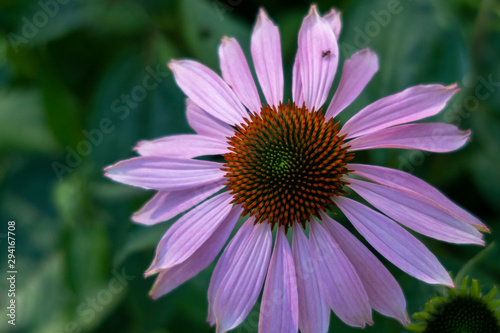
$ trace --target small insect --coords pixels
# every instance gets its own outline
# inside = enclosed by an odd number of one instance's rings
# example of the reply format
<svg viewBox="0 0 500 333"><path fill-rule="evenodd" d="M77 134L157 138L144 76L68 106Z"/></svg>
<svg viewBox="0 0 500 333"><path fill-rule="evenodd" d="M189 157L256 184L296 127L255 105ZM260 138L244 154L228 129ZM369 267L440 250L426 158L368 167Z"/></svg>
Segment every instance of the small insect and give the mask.
<svg viewBox="0 0 500 333"><path fill-rule="evenodd" d="M323 51L322 54L322 58L327 58L325 57L330 56L331 52L330 50L326 50L328 51Z"/></svg>

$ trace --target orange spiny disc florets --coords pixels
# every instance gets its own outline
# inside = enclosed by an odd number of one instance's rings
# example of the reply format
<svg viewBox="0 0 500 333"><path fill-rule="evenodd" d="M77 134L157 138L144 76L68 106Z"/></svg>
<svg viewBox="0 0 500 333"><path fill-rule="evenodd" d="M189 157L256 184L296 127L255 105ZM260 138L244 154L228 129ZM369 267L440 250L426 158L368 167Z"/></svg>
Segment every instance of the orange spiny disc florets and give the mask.
<svg viewBox="0 0 500 333"><path fill-rule="evenodd" d="M304 225L311 216L319 216L320 209L324 211L333 204L331 197L340 194L345 183L341 178L347 171L346 162L354 157L349 153L343 145L343 137L338 136L338 123L334 124L333 119L326 121L322 111L309 111L306 107L299 108L294 104L285 105L281 104L277 107L264 106L259 114L250 114L250 118L235 128L235 135L228 140L230 153L224 155L226 162L222 170L226 171L227 185L236 203L241 205L244 209L243 215L249 214L256 217L256 222L266 221L272 224L291 226L295 221Z"/></svg>

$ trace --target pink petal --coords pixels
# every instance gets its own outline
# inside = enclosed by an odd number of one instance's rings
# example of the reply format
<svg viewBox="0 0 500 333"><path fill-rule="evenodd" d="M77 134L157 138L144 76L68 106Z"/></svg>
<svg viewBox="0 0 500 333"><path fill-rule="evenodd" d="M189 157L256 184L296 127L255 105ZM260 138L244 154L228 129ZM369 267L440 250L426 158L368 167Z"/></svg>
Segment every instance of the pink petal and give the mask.
<svg viewBox="0 0 500 333"><path fill-rule="evenodd" d="M337 197L333 200L362 236L384 257L402 270L418 279L431 284L442 284L453 287L453 282L444 268L433 254L418 240L407 231L392 220L360 203L344 197Z"/></svg>
<svg viewBox="0 0 500 333"><path fill-rule="evenodd" d="M260 310L259 323L259 333L266 333L284 332L297 333L298 329L298 300L295 268L292 253L287 239L282 227L277 227L275 244L264 288Z"/></svg>
<svg viewBox="0 0 500 333"><path fill-rule="evenodd" d="M459 90L456 84L446 87L439 85L421 85L409 88L401 92L381 99L369 105L352 117L343 127L340 132L341 135L347 134L347 138L351 138L369 134L388 127L413 121L432 116L440 112L445 106L447 101Z"/></svg>
<svg viewBox="0 0 500 333"><path fill-rule="evenodd" d="M339 318L347 324L351 326L364 327L366 323L372 324L371 310L367 294L355 268L333 238L323 228L317 221L313 220L310 223L310 233L309 237L311 250L314 258L313 262L322 294L325 300Z"/></svg>
<svg viewBox="0 0 500 333"><path fill-rule="evenodd" d="M227 142L227 137L231 137L234 135L234 131L229 125L222 121L214 117L202 109L190 100L188 99L186 100L187 110L187 117L189 125L200 135L208 136L217 139L221 140L223 142Z"/></svg>
<svg viewBox="0 0 500 333"><path fill-rule="evenodd" d="M122 183L134 186L162 191L174 191L187 190L215 183L223 179L225 172L220 169L222 164L208 161L162 157L141 156L119 162L106 168L105 176Z"/></svg>
<svg viewBox="0 0 500 333"><path fill-rule="evenodd" d="M327 333L330 319L330 309L323 298L317 279L313 264L313 259L308 240L298 223L294 227L293 231L292 250L296 273L297 288L298 294L299 318L299 328L302 333Z"/></svg>
<svg viewBox="0 0 500 333"><path fill-rule="evenodd" d="M407 227L427 236L437 239L453 243L470 243L484 245L484 241L481 239L482 234L472 226L463 222L451 215L443 208L427 198L417 193L404 190L367 182L356 179L349 179L350 187L376 208L391 218Z"/></svg>
<svg viewBox="0 0 500 333"><path fill-rule="evenodd" d="M186 260L208 240L230 213L232 207L230 203L233 198L226 191L204 202L183 216L171 226L159 242L154 260L145 275L148 276L182 263Z"/></svg>
<svg viewBox="0 0 500 333"><path fill-rule="evenodd" d="M299 32L298 43L298 57L300 64L301 81L304 99L307 108L319 110L327 98L336 72L339 56L337 42L334 34L328 22L320 17L317 11L316 5L312 5L309 13L304 20Z"/></svg>
<svg viewBox="0 0 500 333"><path fill-rule="evenodd" d="M405 325L410 322L406 310L406 302L402 291L398 283L390 273L378 259L355 237L345 228L324 213L321 213L324 228L325 228L338 244L342 250L356 269L368 296L371 307L382 314L395 318Z"/></svg>
<svg viewBox="0 0 500 333"><path fill-rule="evenodd" d="M358 164L349 164L347 168L354 171L355 174L381 184L391 187L413 192L421 195L431 200L436 204L440 206L451 215L464 222L475 226L478 230L489 232L487 226L478 219L454 203L431 185L416 177L403 171L377 166Z"/></svg>
<svg viewBox="0 0 500 333"><path fill-rule="evenodd" d="M356 99L374 75L378 70L378 59L376 54L367 48L357 52L344 62L342 76L337 90L327 110L326 115L327 120L336 116Z"/></svg>
<svg viewBox="0 0 500 333"><path fill-rule="evenodd" d="M250 216L240 228L236 234L232 239L224 251L217 263L212 275L208 291L208 314L207 321L209 321L212 326L216 323L216 319L215 314L212 310L215 299L220 286L230 268L233 262L237 259L236 255L243 247L247 243L249 238L252 233L255 219ZM269 255L271 249L269 246ZM270 237L270 241L272 244L272 240Z"/></svg>
<svg viewBox="0 0 500 333"><path fill-rule="evenodd" d="M297 106L301 107L304 102L303 90L301 76L299 54L297 51L293 68L292 91L292 99ZM340 12L333 9L326 15L322 18L328 22L337 40L341 31L341 27Z"/></svg>
<svg viewBox="0 0 500 333"><path fill-rule="evenodd" d="M470 134L470 130L466 131L462 131L453 125L442 123L420 123L416 124L410 124L397 126L388 128L353 139L347 143L351 146L350 151L370 149L387 148L412 149L416 149L434 152L449 152L460 148L468 141Z"/></svg>
<svg viewBox="0 0 500 333"><path fill-rule="evenodd" d="M177 135L169 136L151 141L140 141L134 149L142 156L160 156L169 157L190 158L209 155L221 155L229 152L227 143L221 141L221 140L205 136L190 134L185 135Z"/></svg>
<svg viewBox="0 0 500 333"><path fill-rule="evenodd" d="M262 106L258 92L248 64L244 54L237 40L233 38L224 37L219 48L219 56L222 75L224 79L232 88L242 103L250 110L254 112L259 112Z"/></svg>
<svg viewBox="0 0 500 333"><path fill-rule="evenodd" d="M266 12L261 7L251 38L251 52L257 76L264 95L268 104L277 107L283 100L283 91L284 89L281 47L279 28L270 20Z"/></svg>
<svg viewBox="0 0 500 333"><path fill-rule="evenodd" d="M157 278L150 293L154 300L168 293L199 273L199 272L207 267L215 258L226 242L238 219L242 212L241 208L237 207L233 207L232 211L213 233L211 237L196 250L189 259L179 264L162 271Z"/></svg>
<svg viewBox="0 0 500 333"><path fill-rule="evenodd" d="M135 222L147 225L151 225L168 220L196 205L220 190L225 187L224 186L223 182L213 184L183 191L165 192L159 192L138 211L132 216L132 220Z"/></svg>
<svg viewBox="0 0 500 333"><path fill-rule="evenodd" d="M292 83L292 97L293 101L298 107L302 107L302 106L304 102L303 90L301 78L301 73L299 57L298 53L297 52L294 62L292 76L293 74Z"/></svg>
<svg viewBox="0 0 500 333"><path fill-rule="evenodd" d="M337 40L339 39L340 34L342 26L341 19L341 12L334 9L330 9L332 10L327 14L323 16L323 20L324 18L329 24L332 29Z"/></svg>
<svg viewBox="0 0 500 333"><path fill-rule="evenodd" d="M216 279L212 278L211 283L211 288L219 279L219 284L212 289L212 294L216 295L213 301L213 306L212 310L215 316L217 325L217 332L224 332L238 326L246 317L255 303L260 293L268 265L272 242L272 238L269 225L265 224L258 224L250 227L251 233L247 233L244 229L236 244L234 239L227 248L224 252L225 256L220 259L217 265L219 268ZM230 250L229 246L233 246Z"/></svg>
<svg viewBox="0 0 500 333"><path fill-rule="evenodd" d="M231 125L239 124L243 122L243 118L247 116L247 112L234 93L229 87L217 74L207 67L197 62L189 60L182 60L178 61L171 61L168 67L173 71L176 83L193 102L211 115L224 122Z"/></svg>

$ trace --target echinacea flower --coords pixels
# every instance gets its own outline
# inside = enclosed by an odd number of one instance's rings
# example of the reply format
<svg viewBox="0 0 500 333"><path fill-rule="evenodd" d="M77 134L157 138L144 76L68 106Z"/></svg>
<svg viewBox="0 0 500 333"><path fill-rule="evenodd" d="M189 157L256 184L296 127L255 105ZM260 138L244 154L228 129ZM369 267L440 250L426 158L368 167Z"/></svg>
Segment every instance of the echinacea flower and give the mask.
<svg viewBox="0 0 500 333"><path fill-rule="evenodd" d="M469 278L465 277L462 282L458 281L459 289L450 289L444 295L440 296L434 297L425 304L425 311L416 313L412 317L419 322L407 326L409 330L421 333L495 333L500 332L500 300L495 300L496 286L493 287L484 297L481 292L481 287L476 279L472 279L471 285L469 288Z"/></svg>
<svg viewBox="0 0 500 333"><path fill-rule="evenodd" d="M141 156L120 162L107 168L106 175L117 182L159 191L132 219L147 226L168 220L186 211L169 229L158 244L155 258L145 276L159 273L151 293L154 299L166 294L207 267L220 253L241 216L249 216L225 248L214 270L208 291L209 311L208 320L221 333L241 324L256 302L263 288L258 332L327 332L331 310L348 325L361 327L372 323L372 309L407 324L406 304L401 288L383 264L354 236L327 213L342 212L375 250L405 272L427 283L453 286L452 280L434 255L404 227L433 238L459 244L484 244L480 230L488 231L485 225L424 181L404 172L383 167L353 163L355 151L382 148L418 149L434 152L447 152L463 147L471 133L443 123L410 123L439 113L457 90L457 86L427 85L415 86L370 104L342 125L334 118L355 99L379 68L376 54L365 48L345 61L338 89L329 105L325 105L336 72L339 56L337 41L341 26L339 13L334 10L320 17L314 4L302 24L298 38L298 50L293 68L292 101L284 101L284 84L279 29L261 9L251 39L252 60L265 101L261 100L243 51L235 38L224 38L219 49L222 78L200 63L189 60L172 61L169 65L179 86L187 96L187 118L196 135L177 135L139 143L136 149ZM349 198L348 189L354 191L376 209ZM196 158L209 155L223 155L224 163ZM289 231L292 239L291 246L287 238ZM273 247L272 231L276 234Z"/></svg>

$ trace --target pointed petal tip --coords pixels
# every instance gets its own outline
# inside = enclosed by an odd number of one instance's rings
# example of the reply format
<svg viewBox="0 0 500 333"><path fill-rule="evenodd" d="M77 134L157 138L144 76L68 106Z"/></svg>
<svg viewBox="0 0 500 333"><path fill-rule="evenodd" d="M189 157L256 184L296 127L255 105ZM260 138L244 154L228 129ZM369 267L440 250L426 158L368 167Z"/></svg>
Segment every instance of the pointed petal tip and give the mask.
<svg viewBox="0 0 500 333"><path fill-rule="evenodd" d="M325 15L325 16L336 15L341 15L342 13L343 12L335 8L331 8L329 12L326 14Z"/></svg>
<svg viewBox="0 0 500 333"><path fill-rule="evenodd" d="M135 223L143 225L149 225L150 223L150 221L146 219L141 218L142 215L141 214L137 214L140 212L136 212L131 216L131 220Z"/></svg>
<svg viewBox="0 0 500 333"><path fill-rule="evenodd" d="M353 54L348 60L353 58L355 55L358 56L365 56L373 57L376 61L376 67L378 71L379 64L379 60L376 52L369 48L370 47L366 47Z"/></svg>
<svg viewBox="0 0 500 333"><path fill-rule="evenodd" d="M135 212L131 217L131 220L134 222L139 223L141 222L137 220L137 212Z"/></svg>
<svg viewBox="0 0 500 333"><path fill-rule="evenodd" d="M310 7L309 14L316 13L314 14L318 14L318 8L317 4L313 3Z"/></svg>
<svg viewBox="0 0 500 333"><path fill-rule="evenodd" d="M107 167L104 171L106 172L103 175L108 178L112 180L115 180L114 175L111 171L113 170L109 168L111 167Z"/></svg>
<svg viewBox="0 0 500 333"><path fill-rule="evenodd" d="M260 26L265 23L268 24L272 25L274 27L278 27L275 23L271 18L267 12L264 8L265 7L260 7L259 10L257 17L257 18L254 29Z"/></svg>
<svg viewBox="0 0 500 333"><path fill-rule="evenodd" d="M357 52L359 54L364 54L368 53L373 52L369 47L366 47Z"/></svg>
<svg viewBox="0 0 500 333"><path fill-rule="evenodd" d="M150 299L156 300L160 298L161 296L155 291L155 287L153 286L151 290L149 291L148 296L152 298Z"/></svg>
<svg viewBox="0 0 500 333"><path fill-rule="evenodd" d="M454 94L460 91L461 89L462 88L458 87L458 83L453 83L453 84L446 86L444 86L444 89L449 91L453 91L453 95Z"/></svg>
<svg viewBox="0 0 500 333"><path fill-rule="evenodd" d="M453 280L449 274L447 274L447 276L442 278L444 279L440 281L437 281L437 283L441 284L450 288L455 288L455 285Z"/></svg>
<svg viewBox="0 0 500 333"><path fill-rule="evenodd" d="M134 147L131 149L136 151L142 146L148 143L148 141L146 140L140 140L142 141L138 141Z"/></svg>
<svg viewBox="0 0 500 333"><path fill-rule="evenodd" d="M160 272L161 270L155 267L153 263L144 273L144 278L147 278Z"/></svg>
<svg viewBox="0 0 500 333"><path fill-rule="evenodd" d="M107 173L108 173L113 170L116 166L120 164L122 162L119 162L121 161L117 162L113 164L107 166L102 170L105 171ZM105 174L105 176L106 176L110 177L109 176Z"/></svg>
<svg viewBox="0 0 500 333"><path fill-rule="evenodd" d="M168 62L167 61L167 66L170 70L174 71L175 68L178 62L179 64L180 60L172 59Z"/></svg>
<svg viewBox="0 0 500 333"><path fill-rule="evenodd" d="M270 19L267 12L264 8L265 7L259 7L259 9L257 19L257 24L258 24L260 19L263 19L270 20Z"/></svg>
<svg viewBox="0 0 500 333"><path fill-rule="evenodd" d="M233 38L230 37L226 35L224 35L221 39L221 43L223 46L230 42Z"/></svg>
<svg viewBox="0 0 500 333"><path fill-rule="evenodd" d="M486 233L490 234L491 232L491 230L485 225L474 225L475 228L480 231Z"/></svg>
<svg viewBox="0 0 500 333"><path fill-rule="evenodd" d="M393 317L405 327L409 324L411 324L411 322L410 318L406 309L405 309L402 317Z"/></svg>

